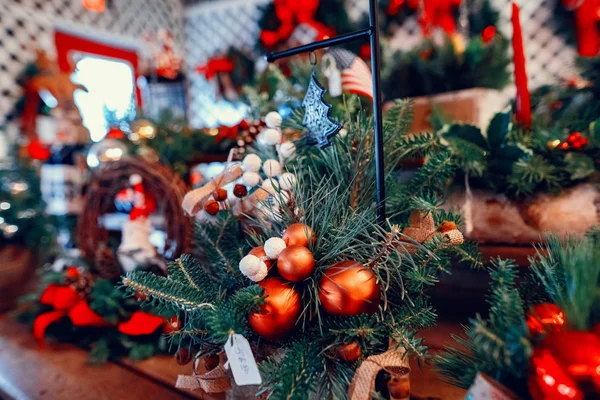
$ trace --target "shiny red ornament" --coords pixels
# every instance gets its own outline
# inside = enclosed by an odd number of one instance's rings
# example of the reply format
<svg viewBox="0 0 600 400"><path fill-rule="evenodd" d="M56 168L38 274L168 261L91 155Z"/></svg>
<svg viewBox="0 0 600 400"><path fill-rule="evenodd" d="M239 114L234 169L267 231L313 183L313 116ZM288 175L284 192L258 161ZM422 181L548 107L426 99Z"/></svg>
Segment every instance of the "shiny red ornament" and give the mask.
<svg viewBox="0 0 600 400"><path fill-rule="evenodd" d="M349 362L353 362L359 359L361 355L361 349L357 342L352 342L347 344L338 346L336 350L340 358L345 361Z"/></svg>
<svg viewBox="0 0 600 400"><path fill-rule="evenodd" d="M528 381L530 392L534 400L563 399L569 399L582 400L600 392L600 338L593 333L580 331L563 331L549 334L535 350L531 362L530 373Z"/></svg>
<svg viewBox="0 0 600 400"><path fill-rule="evenodd" d="M261 281L258 285L264 288L265 304L261 305L259 311L250 314L248 318L250 327L260 336L268 340L279 340L285 337L293 330L300 315L302 307L302 302L299 294L295 288L290 284L276 277L272 277Z"/></svg>
<svg viewBox="0 0 600 400"><path fill-rule="evenodd" d="M541 334L552 331L556 332L562 330L563 326L565 323L565 315L562 309L556 305L551 303L544 303L533 306L527 314L526 322L531 336L535 337Z"/></svg>
<svg viewBox="0 0 600 400"><path fill-rule="evenodd" d="M27 146L27 150L29 155L32 159L43 161L47 160L51 155L50 150L43 145L39 139L31 140Z"/></svg>
<svg viewBox="0 0 600 400"><path fill-rule="evenodd" d="M283 233L282 238L286 242L287 246L292 246L294 245L308 247L310 242L314 242L316 239L312 232L312 229L307 225L299 223L296 223L289 226Z"/></svg>
<svg viewBox="0 0 600 400"><path fill-rule="evenodd" d="M285 279L292 282L299 282L309 277L314 270L315 260L311 251L305 247L294 245L285 248L279 255L277 259L277 268L280 275Z"/></svg>
<svg viewBox="0 0 600 400"><path fill-rule="evenodd" d="M372 314L376 312L379 306L380 298L380 286L375 275L372 270L354 261L347 260L336 263L326 271L320 283L319 292L319 297L321 304L326 312L331 315L346 316L352 316L362 314Z"/></svg>
<svg viewBox="0 0 600 400"><path fill-rule="evenodd" d="M487 44L488 43L494 38L497 32L497 31L495 27L490 25L485 28L484 29L481 33L481 37L483 42Z"/></svg>

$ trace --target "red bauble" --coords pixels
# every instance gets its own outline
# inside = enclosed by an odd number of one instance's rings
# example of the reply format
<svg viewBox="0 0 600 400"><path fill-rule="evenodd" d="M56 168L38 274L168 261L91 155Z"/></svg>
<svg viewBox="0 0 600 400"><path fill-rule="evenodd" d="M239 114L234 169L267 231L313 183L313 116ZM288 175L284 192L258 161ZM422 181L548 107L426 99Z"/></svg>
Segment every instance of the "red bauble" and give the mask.
<svg viewBox="0 0 600 400"><path fill-rule="evenodd" d="M340 358L345 361L349 362L353 362L359 359L361 355L361 349L357 342L352 342L347 344L337 347L337 352Z"/></svg>
<svg viewBox="0 0 600 400"><path fill-rule="evenodd" d="M176 352L175 356L176 362L180 365L186 365L191 362L192 358L192 354L190 352L187 348L181 348Z"/></svg>
<svg viewBox="0 0 600 400"><path fill-rule="evenodd" d="M174 332L179 330L183 327L182 326L181 322L177 316L174 316L169 319L164 321L163 330L165 333L169 333Z"/></svg>
<svg viewBox="0 0 600 400"><path fill-rule="evenodd" d="M285 248L280 254L277 259L277 268L281 276L285 279L292 282L298 282L310 276L314 270L315 260L311 251L305 247L294 245Z"/></svg>
<svg viewBox="0 0 600 400"><path fill-rule="evenodd" d="M240 184L236 184L234 187L233 192L236 197L241 198L245 197L247 195L248 191L246 187L244 185Z"/></svg>
<svg viewBox="0 0 600 400"><path fill-rule="evenodd" d="M296 223L289 226L283 233L282 238L286 242L287 246L294 246L292 245L307 247L311 241L314 243L315 239L311 228L307 225L299 223Z"/></svg>
<svg viewBox="0 0 600 400"><path fill-rule="evenodd" d="M530 393L535 400L560 399L572 399L581 400L600 391L600 338L593 333L578 331L563 331L549 334L535 350L531 362L529 381Z"/></svg>
<svg viewBox="0 0 600 400"><path fill-rule="evenodd" d="M50 150L42 145L39 139L34 139L27 145L27 149L28 153L32 159L44 161L50 158L51 154Z"/></svg>
<svg viewBox="0 0 600 400"><path fill-rule="evenodd" d="M497 32L495 27L493 26L487 26L481 33L481 37L483 42L487 44L488 43L494 38Z"/></svg>
<svg viewBox="0 0 600 400"><path fill-rule="evenodd" d="M268 270L270 270L272 266L272 260L271 260L267 258L262 258L267 256L264 250L264 246L258 246L249 251L248 255L253 255L263 260L266 265Z"/></svg>
<svg viewBox="0 0 600 400"><path fill-rule="evenodd" d="M532 307L527 315L526 323L529 328L530 335L534 337L548 331L561 331L565 321L565 314L557 305L549 303L542 303Z"/></svg>
<svg viewBox="0 0 600 400"><path fill-rule="evenodd" d="M220 206L216 200L211 199L206 202L204 207L206 212L210 215L214 216L215 215L219 212L220 208Z"/></svg>
<svg viewBox="0 0 600 400"><path fill-rule="evenodd" d="M213 193L213 197L216 201L221 202L226 200L228 196L227 192L225 189L221 188L217 188Z"/></svg>
<svg viewBox="0 0 600 400"><path fill-rule="evenodd" d="M319 298L323 307L328 314L343 316L351 316L365 313L372 314L376 312L380 301L380 286L375 275L372 270L354 261L347 260L336 263L326 271L320 283Z"/></svg>
<svg viewBox="0 0 600 400"><path fill-rule="evenodd" d="M387 386L391 399L404 399L410 397L410 381L407 373L406 375L398 376L394 376L388 381Z"/></svg>
<svg viewBox="0 0 600 400"><path fill-rule="evenodd" d="M261 305L259 312L249 314L249 325L259 336L272 341L281 339L287 335L294 329L296 322L300 315L302 307L302 303L299 293L288 283L276 277L272 277L261 281L258 285L264 288L265 300L265 304Z"/></svg>

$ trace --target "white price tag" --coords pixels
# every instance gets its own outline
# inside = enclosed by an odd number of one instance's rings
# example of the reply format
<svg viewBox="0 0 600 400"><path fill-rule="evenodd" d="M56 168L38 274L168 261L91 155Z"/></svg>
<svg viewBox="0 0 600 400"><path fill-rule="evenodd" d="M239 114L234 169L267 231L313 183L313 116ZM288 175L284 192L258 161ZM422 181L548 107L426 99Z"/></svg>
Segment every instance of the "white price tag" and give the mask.
<svg viewBox="0 0 600 400"><path fill-rule="evenodd" d="M235 382L238 386L251 385L258 385L262 383L261 377L249 343L246 338L238 334L231 334L228 340L224 347L228 360L228 364L231 369Z"/></svg>

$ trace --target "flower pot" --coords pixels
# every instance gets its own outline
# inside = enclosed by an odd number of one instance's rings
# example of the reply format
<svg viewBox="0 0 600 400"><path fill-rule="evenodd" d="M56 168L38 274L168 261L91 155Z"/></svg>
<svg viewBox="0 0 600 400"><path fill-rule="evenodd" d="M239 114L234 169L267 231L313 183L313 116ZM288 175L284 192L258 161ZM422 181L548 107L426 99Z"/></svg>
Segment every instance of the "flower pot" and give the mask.
<svg viewBox="0 0 600 400"><path fill-rule="evenodd" d="M464 191L455 192L450 195L445 207L461 213L465 222L464 233L466 238L482 243L495 243L529 245L537 242L547 233L555 234L563 238L569 235L583 236L591 227L600 223L600 190L597 186L590 184L582 184L562 191L559 195L541 194L519 202L509 200L506 196L479 190L473 190L471 202L467 201Z"/></svg>

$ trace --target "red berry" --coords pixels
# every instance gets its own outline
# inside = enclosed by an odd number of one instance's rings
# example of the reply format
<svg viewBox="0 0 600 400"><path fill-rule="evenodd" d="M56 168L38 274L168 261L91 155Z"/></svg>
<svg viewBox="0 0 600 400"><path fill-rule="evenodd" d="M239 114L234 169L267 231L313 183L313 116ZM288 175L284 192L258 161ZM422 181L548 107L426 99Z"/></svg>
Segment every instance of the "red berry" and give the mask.
<svg viewBox="0 0 600 400"><path fill-rule="evenodd" d="M236 184L234 187L234 188L233 192L236 197L241 198L246 196L248 192L247 188L244 185L240 184Z"/></svg>
<svg viewBox="0 0 600 400"><path fill-rule="evenodd" d="M567 141L569 144L573 144L581 138L581 133L579 132L575 132L568 135Z"/></svg>
<svg viewBox="0 0 600 400"><path fill-rule="evenodd" d="M215 200L219 202L224 201L227 199L227 192L225 189L221 188L217 188L213 193L213 196Z"/></svg>
<svg viewBox="0 0 600 400"><path fill-rule="evenodd" d="M565 151L569 149L569 143L565 142L563 142L558 146L561 150L565 150Z"/></svg>
<svg viewBox="0 0 600 400"><path fill-rule="evenodd" d="M589 142L587 138L581 138L581 141L582 147L587 146Z"/></svg>
<svg viewBox="0 0 600 400"><path fill-rule="evenodd" d="M220 206L216 200L211 200L206 201L205 207L204 207L206 212L210 215L214 216L215 215L219 212L220 208Z"/></svg>

